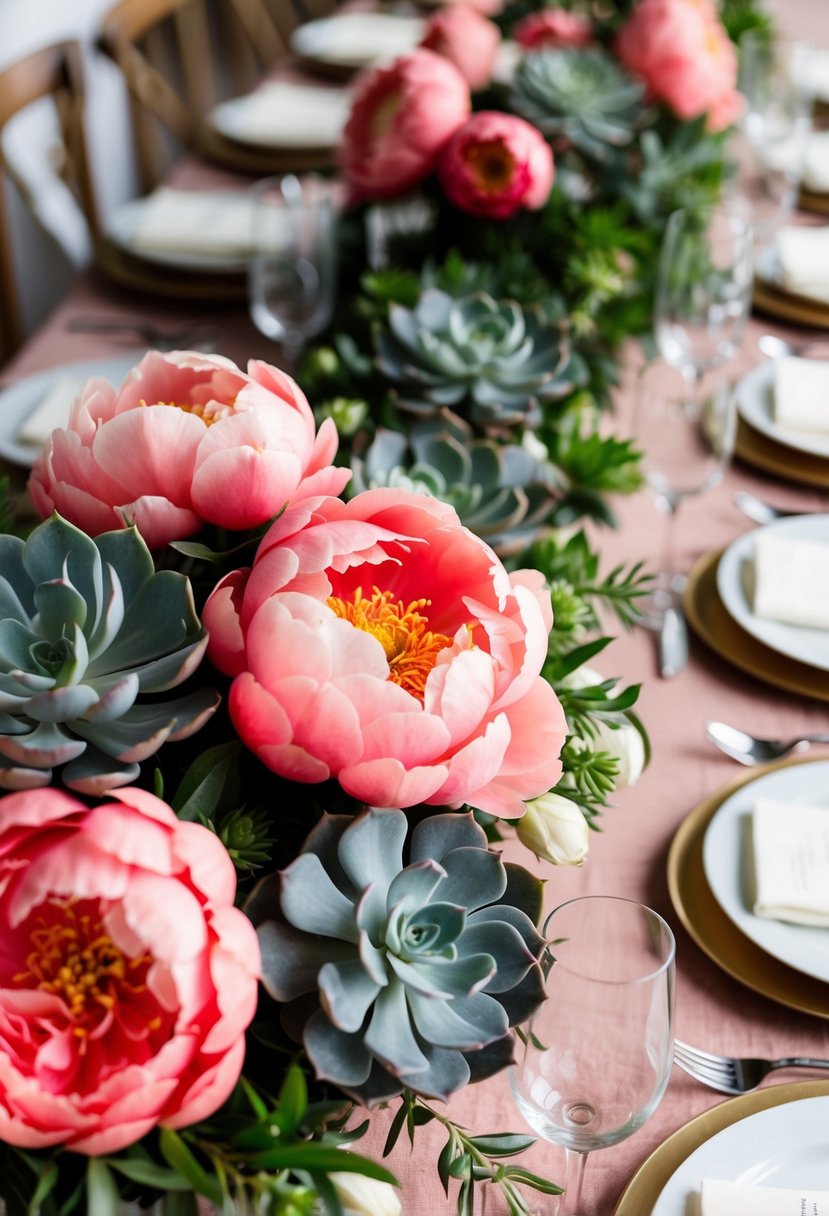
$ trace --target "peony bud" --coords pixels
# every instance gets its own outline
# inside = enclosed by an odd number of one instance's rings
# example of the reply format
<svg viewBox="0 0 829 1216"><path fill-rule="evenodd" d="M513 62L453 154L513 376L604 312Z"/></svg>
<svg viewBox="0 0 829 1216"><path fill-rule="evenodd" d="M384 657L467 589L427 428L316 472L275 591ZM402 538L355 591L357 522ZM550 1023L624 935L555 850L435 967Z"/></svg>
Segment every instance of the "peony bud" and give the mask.
<svg viewBox="0 0 829 1216"><path fill-rule="evenodd" d="M634 785L641 775L645 764L645 747L641 734L629 721L615 728L597 720L594 724L596 733L590 750L606 752L619 760L619 766L615 781L615 788L619 789ZM565 686L576 689L585 688L602 682L604 677L586 665L578 668L562 681Z"/></svg>
<svg viewBox="0 0 829 1216"><path fill-rule="evenodd" d="M344 1210L345 1216L400 1216L401 1204L395 1188L386 1182L370 1178L356 1172L335 1172L328 1175L330 1181L333 1185Z"/></svg>
<svg viewBox="0 0 829 1216"><path fill-rule="evenodd" d="M551 791L527 803L525 815L517 822L516 831L520 841L540 858L556 865L582 866L589 848L589 829L580 808L568 798Z"/></svg>

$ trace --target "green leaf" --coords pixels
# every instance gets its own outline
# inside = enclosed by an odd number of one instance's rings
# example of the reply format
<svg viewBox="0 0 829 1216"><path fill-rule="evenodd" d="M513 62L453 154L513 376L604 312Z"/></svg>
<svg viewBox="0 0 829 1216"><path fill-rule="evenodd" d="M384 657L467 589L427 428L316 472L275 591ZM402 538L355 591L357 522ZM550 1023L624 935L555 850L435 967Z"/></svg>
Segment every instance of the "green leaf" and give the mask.
<svg viewBox="0 0 829 1216"><path fill-rule="evenodd" d="M242 1154L242 1159L249 1168L267 1170L298 1169L360 1173L368 1177L398 1186L396 1178L392 1173L368 1158L311 1141L284 1145L278 1145L262 1152Z"/></svg>
<svg viewBox="0 0 829 1216"><path fill-rule="evenodd" d="M251 1084L244 1077L240 1077L240 1083L247 1099L250 1105L258 1119L263 1120L267 1119L269 1112L267 1105L261 1098Z"/></svg>
<svg viewBox="0 0 829 1216"><path fill-rule="evenodd" d="M44 1162L39 1175L37 1185L29 1203L29 1210L30 1216L39 1216L43 1204L54 1188L58 1180L59 1174L58 1166L53 1158Z"/></svg>
<svg viewBox="0 0 829 1216"><path fill-rule="evenodd" d="M560 1186L544 1178L518 1166L508 1166L504 1172L504 1177L523 1185L529 1186L536 1190L545 1194L561 1194L564 1190Z"/></svg>
<svg viewBox="0 0 829 1216"><path fill-rule="evenodd" d="M448 1171L452 1178L461 1179L468 1174L471 1163L471 1158L469 1152L462 1152L459 1156L455 1157L448 1166Z"/></svg>
<svg viewBox="0 0 829 1216"><path fill-rule="evenodd" d="M197 1216L198 1208L195 1195L191 1190L187 1192L170 1192L165 1195L162 1201L162 1210L163 1216Z"/></svg>
<svg viewBox="0 0 829 1216"><path fill-rule="evenodd" d="M88 1163L86 1176L87 1196L87 1216L117 1216L120 1203L119 1191L111 1171L101 1159L91 1158Z"/></svg>
<svg viewBox="0 0 829 1216"><path fill-rule="evenodd" d="M383 1156L388 1156L394 1147L406 1120L407 1112L407 1105L404 1099L402 1100L390 1126L388 1134L384 1145Z"/></svg>
<svg viewBox="0 0 829 1216"><path fill-rule="evenodd" d="M147 1157L136 1157L124 1156L99 1159L111 1169L138 1183L155 1187L161 1190L191 1190L190 1183L174 1169L167 1168Z"/></svg>
<svg viewBox="0 0 829 1216"><path fill-rule="evenodd" d="M162 1128L160 1132L159 1146L162 1154L171 1166L190 1182L194 1190L203 1195L220 1208L223 1203L223 1194L217 1182L201 1166L179 1134L172 1129Z"/></svg>
<svg viewBox="0 0 829 1216"><path fill-rule="evenodd" d="M239 784L238 761L242 746L237 742L227 742L210 748L199 755L184 775L171 803L179 818L190 821L197 820L200 816L210 820L222 802L238 796Z"/></svg>
<svg viewBox="0 0 829 1216"><path fill-rule="evenodd" d="M457 1208L458 1216L473 1216L474 1186L471 1181L465 1181L459 1189Z"/></svg>
<svg viewBox="0 0 829 1216"><path fill-rule="evenodd" d="M279 1093L278 1104L279 1120L283 1133L290 1136L294 1135L305 1115L308 1103L308 1094L305 1076L300 1067L294 1062L289 1066Z"/></svg>
<svg viewBox="0 0 829 1216"><path fill-rule="evenodd" d="M497 1133L470 1138L469 1143L485 1155L491 1157L502 1157L515 1155L527 1150L535 1143L535 1137L514 1133Z"/></svg>

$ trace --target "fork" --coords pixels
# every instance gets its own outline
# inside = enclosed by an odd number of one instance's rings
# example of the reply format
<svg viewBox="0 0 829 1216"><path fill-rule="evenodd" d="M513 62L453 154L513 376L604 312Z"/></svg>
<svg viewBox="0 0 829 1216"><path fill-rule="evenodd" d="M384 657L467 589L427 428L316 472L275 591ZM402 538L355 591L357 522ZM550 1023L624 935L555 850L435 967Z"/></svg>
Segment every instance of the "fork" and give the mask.
<svg viewBox="0 0 829 1216"><path fill-rule="evenodd" d="M675 1039L674 1050L674 1062L695 1079L711 1088L727 1094L736 1095L754 1090L768 1074L775 1070L789 1068L802 1068L829 1070L829 1060L804 1057L786 1057L774 1060L759 1058L742 1058L712 1054Z"/></svg>

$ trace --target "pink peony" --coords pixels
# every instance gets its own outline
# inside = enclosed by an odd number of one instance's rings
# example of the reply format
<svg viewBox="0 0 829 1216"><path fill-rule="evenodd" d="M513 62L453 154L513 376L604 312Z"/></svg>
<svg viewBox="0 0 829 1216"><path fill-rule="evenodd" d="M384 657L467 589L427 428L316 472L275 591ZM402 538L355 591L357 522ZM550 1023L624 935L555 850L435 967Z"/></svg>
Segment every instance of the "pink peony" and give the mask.
<svg viewBox="0 0 829 1216"><path fill-rule="evenodd" d="M327 419L316 433L313 414L301 390L289 376L261 361L251 361L247 374L224 357L184 352L146 354L118 391L101 378L90 381L72 407L67 429L55 430L33 468L28 487L35 508L43 518L55 510L92 536L135 523L151 549L196 532L206 522L238 531L258 526L275 516L289 499L308 493L340 493L349 473L331 466L337 447L336 426Z"/></svg>
<svg viewBox="0 0 829 1216"><path fill-rule="evenodd" d="M242 1069L245 1030L255 1011L260 960L256 933L247 918L233 906L236 886L233 864L215 834L199 825L178 820L167 804L140 789L120 789L116 800L90 809L64 792L52 788L9 794L0 801L0 1141L33 1149L58 1144L87 1155L107 1154L132 1143L156 1126L181 1127L209 1117L229 1095Z"/></svg>
<svg viewBox="0 0 829 1216"><path fill-rule="evenodd" d="M492 549L462 526L451 506L402 490L369 490L347 503L328 497L291 506L265 535L251 570L237 571L221 581L205 606L204 621L210 632L209 654L220 670L235 676L228 702L238 734L266 765L284 777L309 783L335 777L349 794L371 805L405 807L421 803L458 807L467 803L498 816L520 817L526 800L548 790L561 776L559 754L567 729L557 696L540 674L552 622L549 596L538 571L507 573Z"/></svg>
<svg viewBox="0 0 829 1216"><path fill-rule="evenodd" d="M440 10L428 21L421 46L446 57L459 69L472 90L481 89L489 83L502 35L497 26L469 5L457 5Z"/></svg>
<svg viewBox="0 0 829 1216"><path fill-rule="evenodd" d="M431 172L443 147L456 129L465 121L471 110L469 87L461 72L446 58L424 48L398 59L390 66L376 68L365 75L357 85L341 147L342 168L356 194L365 198L387 198L405 193Z"/></svg>
<svg viewBox="0 0 829 1216"><path fill-rule="evenodd" d="M443 8L451 7L457 4L472 8L483 15L490 17L495 16L501 13L505 6L505 0L444 0Z"/></svg>
<svg viewBox="0 0 829 1216"><path fill-rule="evenodd" d="M708 0L641 0L617 38L617 52L623 64L646 82L650 95L666 103L681 118L687 120L711 113L710 126L719 130L738 115L739 109L734 95L737 75L737 52Z"/></svg>
<svg viewBox="0 0 829 1216"><path fill-rule="evenodd" d="M522 118L494 111L476 112L455 134L444 151L439 167L440 180L447 198L457 207L472 214L497 219L508 218L521 208L537 209L546 204L555 174L552 150L538 130Z"/></svg>
<svg viewBox="0 0 829 1216"><path fill-rule="evenodd" d="M543 49L585 46L593 41L593 27L586 17L560 9L547 8L537 12L529 14L517 24L514 33L515 40L526 49Z"/></svg>

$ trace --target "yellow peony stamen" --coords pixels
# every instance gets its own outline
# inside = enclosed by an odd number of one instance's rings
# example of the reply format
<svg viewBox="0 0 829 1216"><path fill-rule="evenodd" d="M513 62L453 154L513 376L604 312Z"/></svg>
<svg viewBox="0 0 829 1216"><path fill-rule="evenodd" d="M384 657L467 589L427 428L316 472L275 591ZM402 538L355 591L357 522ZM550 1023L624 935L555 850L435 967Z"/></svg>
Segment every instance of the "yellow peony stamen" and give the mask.
<svg viewBox="0 0 829 1216"><path fill-rule="evenodd" d="M380 591L375 585L369 598L364 598L362 588L356 589L352 602L333 596L328 598L328 606L340 617L350 622L353 626L374 636L382 644L389 666L389 678L419 700L423 700L426 682L440 652L452 643L452 637L430 631L428 619L422 612L432 604L428 599L414 600L407 605L402 601L393 601L392 592Z"/></svg>
<svg viewBox="0 0 829 1216"><path fill-rule="evenodd" d="M470 145L465 151L465 160L477 187L485 193L499 193L510 185L515 171L515 159L505 144L500 139Z"/></svg>
<svg viewBox="0 0 829 1216"><path fill-rule="evenodd" d="M139 405L146 408L155 407L173 408L200 418L206 426L210 426L221 419L233 414L235 402L223 403L212 401L206 403L163 401L149 403L145 399L141 399Z"/></svg>
<svg viewBox="0 0 829 1216"><path fill-rule="evenodd" d="M104 930L99 919L86 913L77 914L72 899L54 902L61 912L61 919L48 923L43 917L30 934L32 949L26 960L27 970L13 976L14 983L62 997L76 1025L73 1029L76 1036L83 1037L124 998L129 998L146 991L146 972L153 959L147 952L135 957L126 956Z"/></svg>

